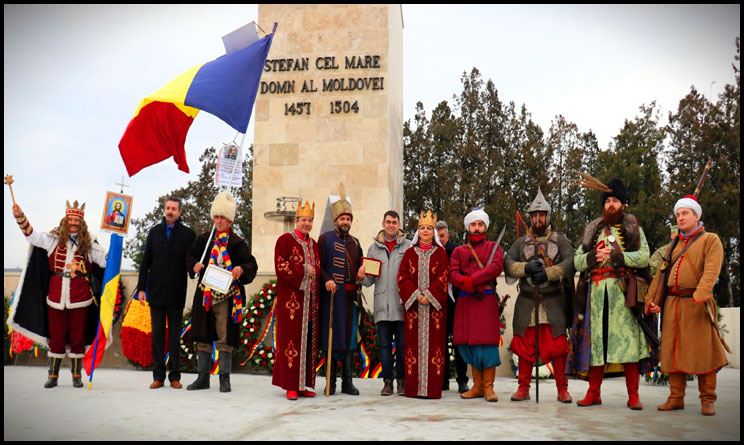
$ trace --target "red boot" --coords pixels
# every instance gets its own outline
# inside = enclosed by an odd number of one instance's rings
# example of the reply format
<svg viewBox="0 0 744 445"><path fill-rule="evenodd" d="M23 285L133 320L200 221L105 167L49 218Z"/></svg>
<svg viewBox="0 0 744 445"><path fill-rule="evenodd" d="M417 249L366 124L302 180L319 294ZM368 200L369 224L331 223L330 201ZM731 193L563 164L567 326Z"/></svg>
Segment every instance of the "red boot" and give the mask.
<svg viewBox="0 0 744 445"><path fill-rule="evenodd" d="M642 410L643 406L640 401L638 392L640 375L639 372L639 362L633 362L631 363L624 363L624 371L629 399L626 406L633 410Z"/></svg>
<svg viewBox="0 0 744 445"><path fill-rule="evenodd" d="M566 356L564 356L553 359L554 376L556 383L558 393L557 398L558 401L564 403L572 403L572 398L567 390L568 384L568 380L565 374Z"/></svg>
<svg viewBox="0 0 744 445"><path fill-rule="evenodd" d="M585 398L577 402L577 406L582 406L601 405L602 403L600 395L600 390L604 372L604 366L590 366L589 381L589 388L585 397Z"/></svg>
<svg viewBox="0 0 744 445"><path fill-rule="evenodd" d="M518 389L515 393L511 395L511 401L517 401L530 400L530 395L529 391L530 387L533 363L519 356L518 367Z"/></svg>

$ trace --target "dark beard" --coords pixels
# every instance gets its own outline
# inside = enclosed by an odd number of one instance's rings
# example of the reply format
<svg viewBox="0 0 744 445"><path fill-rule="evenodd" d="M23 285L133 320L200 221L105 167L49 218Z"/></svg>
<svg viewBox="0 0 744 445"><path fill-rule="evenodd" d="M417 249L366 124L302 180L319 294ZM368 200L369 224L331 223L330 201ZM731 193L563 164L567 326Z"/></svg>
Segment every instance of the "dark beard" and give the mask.
<svg viewBox="0 0 744 445"><path fill-rule="evenodd" d="M339 233L340 234L344 236L348 234L349 232L350 231L341 226L337 226L336 229Z"/></svg>
<svg viewBox="0 0 744 445"><path fill-rule="evenodd" d="M547 225L534 225L533 228L533 233L537 236L541 236L545 235L547 229Z"/></svg>
<svg viewBox="0 0 744 445"><path fill-rule="evenodd" d="M613 225L617 224L622 221L624 214L623 209L621 209L616 212L608 212L608 210L604 210L603 217L604 222L609 225Z"/></svg>

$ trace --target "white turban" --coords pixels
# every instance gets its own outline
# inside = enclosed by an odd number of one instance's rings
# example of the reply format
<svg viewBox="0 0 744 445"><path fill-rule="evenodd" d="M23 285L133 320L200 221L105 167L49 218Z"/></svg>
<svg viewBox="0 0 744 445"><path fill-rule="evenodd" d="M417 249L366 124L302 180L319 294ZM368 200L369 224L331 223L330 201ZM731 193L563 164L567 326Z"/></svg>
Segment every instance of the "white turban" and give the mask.
<svg viewBox="0 0 744 445"><path fill-rule="evenodd" d="M687 208L692 210L699 216L697 217L702 217L702 209L696 198L692 195L688 195L683 198L677 201L674 207L674 211L675 215L679 208Z"/></svg>
<svg viewBox="0 0 744 445"><path fill-rule="evenodd" d="M476 208L464 217L464 224L465 230L468 230L471 223L479 220L484 222L486 226L486 231L490 224L489 218L486 212L480 209Z"/></svg>

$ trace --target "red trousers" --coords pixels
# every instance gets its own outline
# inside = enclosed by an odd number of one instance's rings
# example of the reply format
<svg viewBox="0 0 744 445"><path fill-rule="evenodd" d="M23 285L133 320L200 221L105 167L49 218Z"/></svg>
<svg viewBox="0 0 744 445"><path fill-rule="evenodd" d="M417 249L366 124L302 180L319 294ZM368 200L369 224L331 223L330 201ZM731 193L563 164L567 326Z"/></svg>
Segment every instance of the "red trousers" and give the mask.
<svg viewBox="0 0 744 445"><path fill-rule="evenodd" d="M50 354L64 357L66 354L66 345L70 345L70 356L82 357L85 352L85 335L88 307L72 309L59 310L48 306L48 318L50 334L49 343L49 350Z"/></svg>
<svg viewBox="0 0 744 445"><path fill-rule="evenodd" d="M543 363L547 363L551 362L556 358L568 355L568 345L566 335L561 335L553 339L549 324L540 324L539 327L539 352ZM534 363L535 361L536 346L535 337L535 327L526 327L525 336L514 335L511 344L512 351L520 357Z"/></svg>

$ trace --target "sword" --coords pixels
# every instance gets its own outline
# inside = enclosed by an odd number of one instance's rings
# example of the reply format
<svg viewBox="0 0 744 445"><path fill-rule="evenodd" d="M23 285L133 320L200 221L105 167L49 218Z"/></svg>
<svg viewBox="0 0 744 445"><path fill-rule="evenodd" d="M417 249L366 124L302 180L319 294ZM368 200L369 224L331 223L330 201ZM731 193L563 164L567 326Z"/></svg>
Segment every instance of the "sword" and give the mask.
<svg viewBox="0 0 744 445"><path fill-rule="evenodd" d="M502 229L496 241L497 246L500 246L500 243L502 239L505 232L506 224Z"/></svg>

